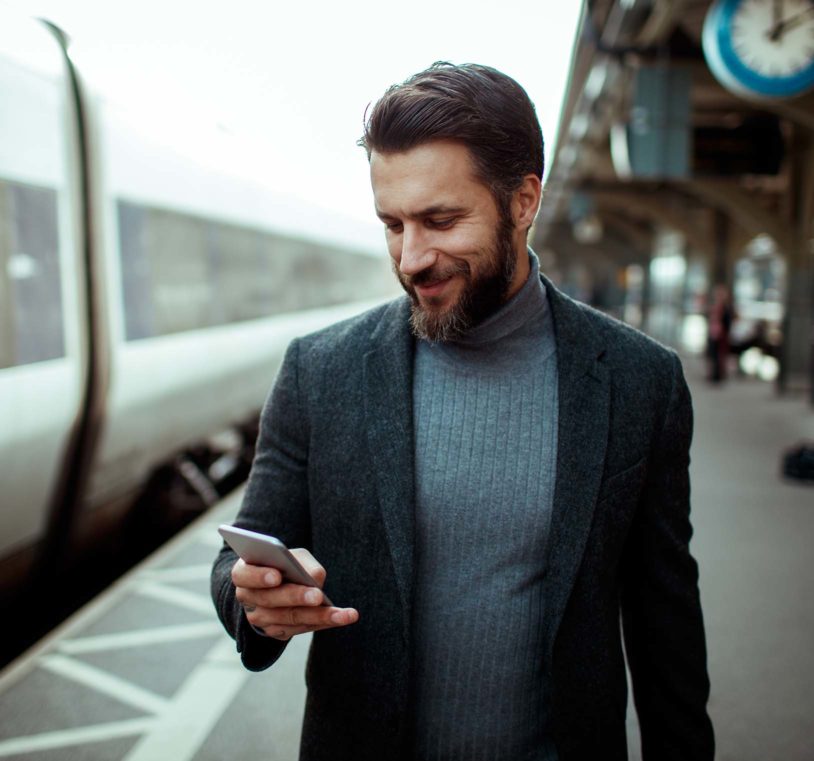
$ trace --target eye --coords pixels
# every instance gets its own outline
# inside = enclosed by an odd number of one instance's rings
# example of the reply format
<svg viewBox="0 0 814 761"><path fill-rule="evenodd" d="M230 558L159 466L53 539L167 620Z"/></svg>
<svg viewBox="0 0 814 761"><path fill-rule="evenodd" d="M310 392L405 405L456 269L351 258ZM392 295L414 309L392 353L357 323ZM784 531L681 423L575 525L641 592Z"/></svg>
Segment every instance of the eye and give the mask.
<svg viewBox="0 0 814 761"><path fill-rule="evenodd" d="M393 221L395 222L389 222L385 223L386 231L396 233L402 232L403 226L401 222Z"/></svg>
<svg viewBox="0 0 814 761"><path fill-rule="evenodd" d="M455 223L457 221L457 217L449 217L451 218L437 219L433 219L427 220L427 224L437 229L447 229L452 227Z"/></svg>

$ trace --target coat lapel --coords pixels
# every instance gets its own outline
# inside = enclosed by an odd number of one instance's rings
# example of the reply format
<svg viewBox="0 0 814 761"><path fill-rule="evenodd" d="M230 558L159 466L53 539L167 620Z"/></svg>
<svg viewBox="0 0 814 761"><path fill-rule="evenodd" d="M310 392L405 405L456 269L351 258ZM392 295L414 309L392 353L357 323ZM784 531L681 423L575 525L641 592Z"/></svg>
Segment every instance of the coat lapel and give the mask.
<svg viewBox="0 0 814 761"><path fill-rule="evenodd" d="M559 292L544 278L551 306L557 343L558 379L558 447L555 490L545 582L546 617L545 624L546 665L550 665L554 641L583 556L603 472L609 425L610 385L607 369L598 361L603 351L601 340L578 306Z"/></svg>
<svg viewBox="0 0 814 761"><path fill-rule="evenodd" d="M413 342L409 327L409 303L406 298L392 304L373 333L371 342L374 347L364 358L364 379L365 419L368 442L385 529L405 617L405 626L409 619L413 580L415 529L414 502L414 449L412 392Z"/></svg>
<svg viewBox="0 0 814 761"><path fill-rule="evenodd" d="M558 383L558 447L555 491L545 581L546 618L545 623L546 664L550 664L554 641L583 556L602 477L609 425L610 385L607 369L598 361L603 351L601 340L579 308L543 277L546 286L557 340ZM410 615L413 586L415 535L414 492L414 444L412 399L413 341L409 328L409 302L403 298L391 306L370 339L374 348L364 356L364 390L366 431L385 530L407 627Z"/></svg>

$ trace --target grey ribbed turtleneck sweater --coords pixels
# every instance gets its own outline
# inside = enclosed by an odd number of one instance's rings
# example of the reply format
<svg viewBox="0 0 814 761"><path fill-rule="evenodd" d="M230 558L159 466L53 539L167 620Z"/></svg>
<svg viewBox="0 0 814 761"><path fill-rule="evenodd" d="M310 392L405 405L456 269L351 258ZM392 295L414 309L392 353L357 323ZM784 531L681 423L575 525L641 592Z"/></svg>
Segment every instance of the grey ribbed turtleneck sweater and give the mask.
<svg viewBox="0 0 814 761"><path fill-rule="evenodd" d="M416 656L417 758L426 761L445 759L533 761L556 759L556 753L544 733L547 706L546 685L542 666L543 576L554 487L557 441L557 381L555 339L537 258L531 255L532 274L521 290L496 313L455 342L440 344L417 341L414 376L417 556L413 630Z"/></svg>

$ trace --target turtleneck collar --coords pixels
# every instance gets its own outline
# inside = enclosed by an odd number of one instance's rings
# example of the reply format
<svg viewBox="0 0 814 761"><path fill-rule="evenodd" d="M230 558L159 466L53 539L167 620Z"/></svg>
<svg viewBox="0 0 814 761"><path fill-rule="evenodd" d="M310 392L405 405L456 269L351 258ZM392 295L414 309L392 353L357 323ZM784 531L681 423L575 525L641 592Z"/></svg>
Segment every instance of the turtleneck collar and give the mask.
<svg viewBox="0 0 814 761"><path fill-rule="evenodd" d="M417 344L418 355L425 361L440 361L454 366L465 373L491 374L503 372L508 368L513 372L521 372L526 367L537 367L540 360L546 361L557 351L545 287L540 275L539 260L529 248L530 274L520 290L494 313L454 341L435 343L420 340Z"/></svg>

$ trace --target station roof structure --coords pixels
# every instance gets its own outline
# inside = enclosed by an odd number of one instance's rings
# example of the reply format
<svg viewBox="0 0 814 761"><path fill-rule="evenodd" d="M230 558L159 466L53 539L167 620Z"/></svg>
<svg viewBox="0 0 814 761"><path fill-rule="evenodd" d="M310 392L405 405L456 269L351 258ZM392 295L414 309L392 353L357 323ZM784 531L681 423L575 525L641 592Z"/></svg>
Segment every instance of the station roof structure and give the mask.
<svg viewBox="0 0 814 761"><path fill-rule="evenodd" d="M807 376L811 355L814 188L814 90L804 88L792 96L755 92L727 80L706 36L718 43L724 20L730 27L750 13L759 17L747 43L734 40L746 58L784 51L784 33L793 26L796 34L805 23L807 71L814 84L813 7L801 12L798 4L727 0L588 0L579 21L569 77L541 210L531 240L546 270L555 276L577 263L601 280L631 264L640 264L646 273L660 235L678 232L686 258L704 263L709 283L732 284L735 262L754 239L784 259L789 287L785 296L784 382L789 372ZM771 77L774 62L764 67Z"/></svg>
<svg viewBox="0 0 814 761"><path fill-rule="evenodd" d="M564 99L559 135L534 240L535 246L563 251L578 249L590 259L595 248L618 263L648 258L654 228L665 227L682 232L689 247L714 259L722 246L720 230L716 233L715 213L723 213L731 225L725 246L729 258L757 235L769 235L782 253L794 260L800 244L797 226L802 192L812 193L801 175L811 163L810 134L814 127L814 95L787 99L748 99L725 88L714 76L702 50L703 25L711 6L710 0L595 0L587 3L578 29L569 85ZM589 213L601 224L601 240L589 226L581 232L577 223Z"/></svg>

